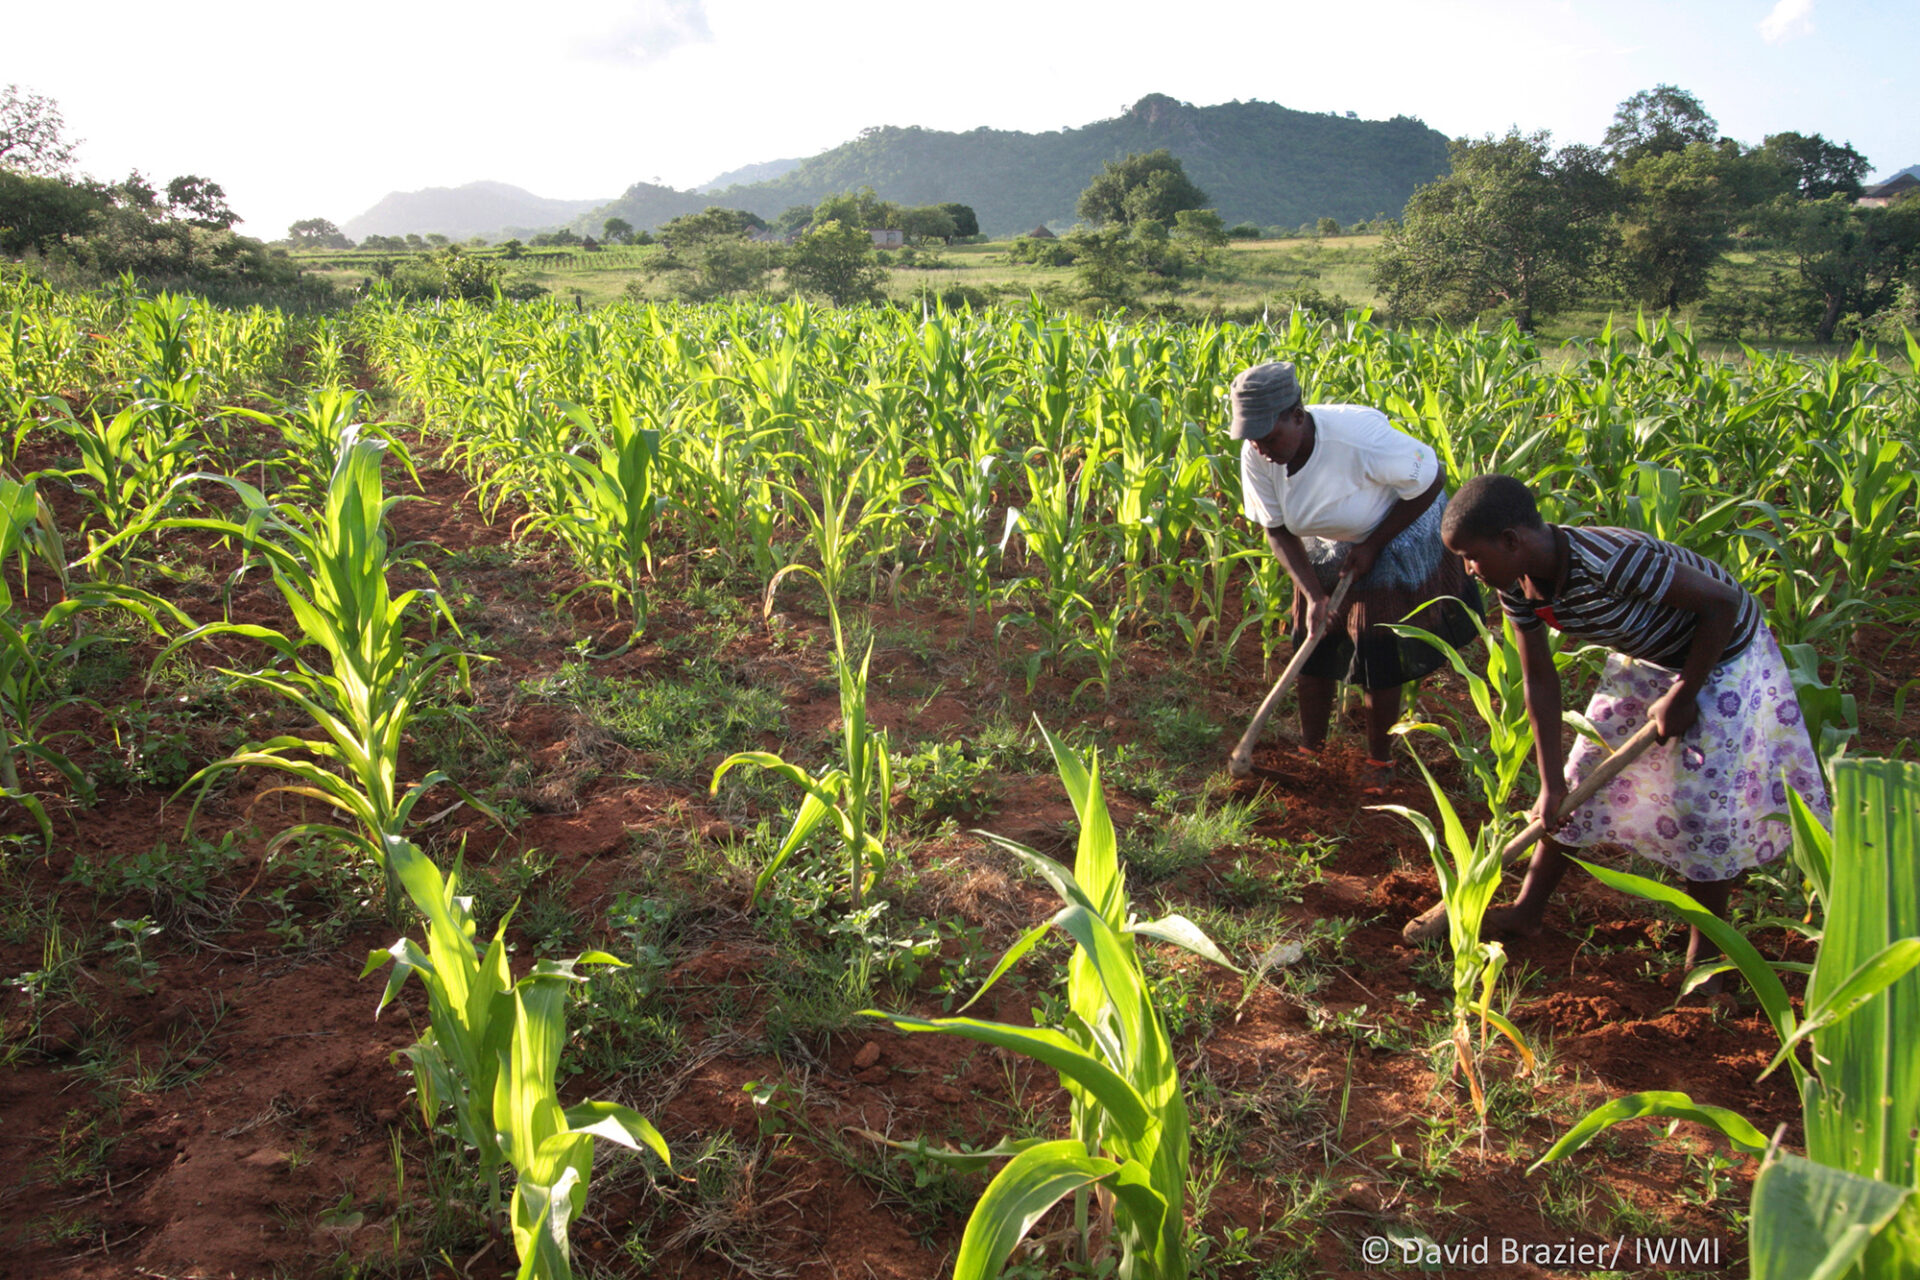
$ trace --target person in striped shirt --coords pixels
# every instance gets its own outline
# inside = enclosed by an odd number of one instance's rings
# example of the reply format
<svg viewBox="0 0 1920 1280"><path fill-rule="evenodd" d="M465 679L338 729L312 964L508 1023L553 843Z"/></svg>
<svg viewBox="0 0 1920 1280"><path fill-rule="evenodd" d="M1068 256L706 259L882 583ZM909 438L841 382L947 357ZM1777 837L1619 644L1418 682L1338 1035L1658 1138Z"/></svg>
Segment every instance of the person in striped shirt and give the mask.
<svg viewBox="0 0 1920 1280"><path fill-rule="evenodd" d="M1798 790L1823 818L1828 810L1824 779L1801 716L1793 681L1757 600L1722 565L1638 529L1561 527L1542 520L1528 486L1505 475L1485 475L1463 484L1445 514L1441 538L1477 578L1495 589L1518 644L1542 787L1530 817L1547 820L1607 751L1584 736L1562 766L1561 683L1547 643L1546 628L1613 649L1585 714L1612 749L1650 719L1659 742L1538 845L1516 901L1486 914L1487 931L1529 937L1540 931L1547 902L1568 867L1564 849L1608 841L1678 871L1695 900L1724 918L1733 887L1746 870L1785 855L1792 837L1784 816L1788 786ZM1689 968L1715 955L1712 945L1696 928L1687 950Z"/></svg>

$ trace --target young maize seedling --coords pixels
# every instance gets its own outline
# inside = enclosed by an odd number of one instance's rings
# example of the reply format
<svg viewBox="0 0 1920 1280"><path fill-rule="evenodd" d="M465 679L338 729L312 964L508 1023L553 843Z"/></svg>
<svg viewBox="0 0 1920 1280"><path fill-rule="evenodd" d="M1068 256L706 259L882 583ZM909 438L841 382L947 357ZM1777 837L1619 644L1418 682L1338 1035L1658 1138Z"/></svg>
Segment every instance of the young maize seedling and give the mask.
<svg viewBox="0 0 1920 1280"><path fill-rule="evenodd" d="M614 400L607 429L600 431L583 409L570 405L560 407L579 424L590 445L528 459L529 464L553 475L546 489L563 497L564 506L538 510L522 522L525 527L549 533L567 545L583 568L598 576L561 600L561 604L583 590L606 589L617 606L623 599L631 603L633 627L622 652L641 635L647 620L647 593L643 583L652 570L651 535L660 502L653 489L659 467L660 435L656 429L641 428L625 400Z"/></svg>
<svg viewBox="0 0 1920 1280"><path fill-rule="evenodd" d="M66 669L83 651L108 639L83 633L77 624L83 611L110 607L123 609L140 618L157 633L163 633L162 616L183 625L191 625L175 606L152 594L126 585L70 582L61 537L50 510L39 496L34 478L21 482L0 476L0 796L19 804L34 820L50 850L54 833L43 801L29 789L19 770L21 760L37 762L60 776L79 795L91 798L92 786L85 772L52 744L60 735L46 729L48 717L64 707L94 704L66 690ZM62 585L64 597L36 616L14 617L14 596L6 582L4 570L17 560L23 565L32 557L49 566Z"/></svg>
<svg viewBox="0 0 1920 1280"><path fill-rule="evenodd" d="M1013 943L970 1002L975 1002L1057 925L1076 941L1067 974L1070 1017L1062 1029L1022 1027L961 1017L928 1018L866 1010L904 1030L956 1035L1023 1054L1054 1068L1070 1095L1072 1137L1059 1140L1009 1139L985 1151L964 1153L899 1142L889 1144L963 1168L979 1169L1007 1158L976 1205L963 1234L954 1272L956 1280L992 1280L1041 1215L1071 1194L1082 1263L1092 1262L1094 1245L1087 1195L1095 1190L1110 1213L1111 1242L1119 1254L1117 1274L1137 1280L1183 1280L1189 1268L1183 1237L1189 1118L1169 1039L1136 950L1142 936L1181 946L1229 969L1235 968L1196 925L1176 914L1147 923L1133 919L1113 828L1100 787L1097 758L1088 763L1042 727L1080 821L1080 839L1072 871L1027 847L987 835L1047 881L1062 898L1063 909Z"/></svg>
<svg viewBox="0 0 1920 1280"><path fill-rule="evenodd" d="M253 765L290 774L295 782L263 794L284 791L318 800L353 820L356 831L315 823L297 823L272 839L269 855L289 841L317 833L345 841L383 868L390 916L398 914L387 850L404 833L416 803L433 787L453 780L438 770L402 790L397 782L402 740L417 703L448 663L465 674L466 655L437 640L416 648L403 635L410 609L418 601L458 634L458 626L438 592L416 589L392 596L387 580L388 549L383 520L398 498L384 498L380 473L384 445L348 430L320 512L309 512L288 504L270 505L257 489L229 477L208 476L234 490L249 511L245 525L219 519L181 518L161 522L163 526L211 529L240 538L266 562L301 631L293 637L264 626L223 622L205 624L172 641L155 662L205 637L234 634L263 644L286 665L248 672L221 669L239 680L275 692L310 715L326 736L321 740L286 735L253 745L201 769L181 789L207 783L226 770ZM464 800L492 818L492 810L462 790Z"/></svg>
<svg viewBox="0 0 1920 1280"><path fill-rule="evenodd" d="M390 839L387 858L395 877L427 922L427 948L403 937L386 950L370 952L362 978L392 964L375 1017L416 973L428 993L430 1028L404 1053L413 1066L423 1121L432 1130L443 1107L451 1107L458 1135L477 1153L495 1217L500 1213L498 1169L511 1162L518 1176L511 1204L511 1225L524 1280L563 1280L571 1275L568 1226L584 1212L595 1136L652 1150L671 1166L667 1145L653 1126L628 1107L602 1101L561 1108L553 1084L565 1032L566 985L583 981L579 965L623 965L605 952L589 951L565 961L542 960L516 983L508 969L504 937L511 910L502 920L484 955L476 948L470 898L458 897L456 875L445 875L409 841Z"/></svg>
<svg viewBox="0 0 1920 1280"><path fill-rule="evenodd" d="M1476 1015L1482 1023L1481 1054L1485 1048L1485 1028L1490 1025L1507 1037L1521 1056L1523 1075L1532 1070L1535 1057L1517 1027L1491 1004L1507 957L1499 942L1481 942L1480 933L1483 918L1499 886L1503 870L1504 824L1490 819L1470 837L1448 795L1417 755L1413 757L1428 785L1442 821L1438 829L1426 814L1401 805L1368 806L1401 815L1419 830L1428 847L1446 909L1453 962L1453 1028L1451 1038L1457 1064L1466 1077L1475 1111L1485 1121L1486 1097L1474 1068L1477 1055L1471 1036L1471 1022Z"/></svg>
<svg viewBox="0 0 1920 1280"><path fill-rule="evenodd" d="M738 752L725 758L715 770L710 789L716 793L723 776L737 765L751 765L787 778L804 792L800 807L779 849L757 876L750 900L756 902L788 859L831 816L837 824L849 864L849 892L852 911L861 911L870 878L877 877L885 862L892 786L891 759L886 732L871 728L867 719L866 698L872 643L857 668L850 661L834 595L827 595L841 695L843 766L815 776L772 753L759 751ZM792 571L808 574L827 587L824 577L808 566L791 565L780 571L769 590L769 600L780 579Z"/></svg>

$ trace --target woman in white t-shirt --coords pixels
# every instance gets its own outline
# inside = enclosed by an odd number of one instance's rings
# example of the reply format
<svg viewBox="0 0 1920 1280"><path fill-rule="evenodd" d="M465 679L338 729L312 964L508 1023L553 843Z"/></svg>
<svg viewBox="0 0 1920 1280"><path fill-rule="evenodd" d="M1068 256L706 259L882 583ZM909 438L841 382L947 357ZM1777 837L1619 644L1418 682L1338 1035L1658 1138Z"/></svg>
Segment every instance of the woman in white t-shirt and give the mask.
<svg viewBox="0 0 1920 1280"><path fill-rule="evenodd" d="M1316 753L1324 744L1339 681L1365 689L1367 742L1372 786L1383 785L1392 768L1390 729L1400 716L1401 686L1442 666L1445 657L1431 645L1397 636L1382 624L1408 622L1463 648L1479 635L1468 612L1484 612L1478 589L1440 539L1446 476L1432 448L1394 429L1378 409L1352 405L1306 405L1291 363L1267 363L1244 371L1232 383L1230 437L1240 441L1244 513L1261 528L1295 584L1292 633L1298 645L1315 618L1326 619L1328 632L1309 658L1298 683L1303 747ZM1347 569L1355 578L1338 617L1327 617L1332 587ZM1419 605L1441 597L1453 598L1412 616Z"/></svg>

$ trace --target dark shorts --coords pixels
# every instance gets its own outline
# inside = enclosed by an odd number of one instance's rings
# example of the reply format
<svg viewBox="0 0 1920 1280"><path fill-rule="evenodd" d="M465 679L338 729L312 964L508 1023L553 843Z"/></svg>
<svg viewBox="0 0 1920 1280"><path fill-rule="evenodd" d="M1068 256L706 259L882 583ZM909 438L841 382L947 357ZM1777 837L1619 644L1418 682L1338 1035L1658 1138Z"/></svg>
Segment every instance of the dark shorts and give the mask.
<svg viewBox="0 0 1920 1280"><path fill-rule="evenodd" d="M1303 668L1302 675L1339 681L1369 689L1401 686L1436 670L1448 662L1444 654L1426 642L1398 636L1382 624L1358 627L1358 637L1339 625L1314 648ZM1466 604L1453 597L1406 620L1438 636L1459 649L1464 649L1480 635L1467 608L1479 615L1483 607L1476 583L1466 582ZM1367 607L1357 588L1349 594L1347 609ZM1293 640L1296 646L1305 639L1305 629L1296 613Z"/></svg>

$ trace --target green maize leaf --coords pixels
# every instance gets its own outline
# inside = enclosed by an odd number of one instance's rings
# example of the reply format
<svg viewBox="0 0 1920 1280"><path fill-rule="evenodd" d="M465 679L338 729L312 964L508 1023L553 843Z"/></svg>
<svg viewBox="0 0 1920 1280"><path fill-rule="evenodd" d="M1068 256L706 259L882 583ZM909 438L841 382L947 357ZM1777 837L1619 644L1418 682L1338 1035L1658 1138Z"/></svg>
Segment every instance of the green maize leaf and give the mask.
<svg viewBox="0 0 1920 1280"><path fill-rule="evenodd" d="M1154 921L1132 923L1127 931L1138 936L1149 937L1187 950L1237 973L1241 972L1199 927L1182 915L1173 913Z"/></svg>
<svg viewBox="0 0 1920 1280"><path fill-rule="evenodd" d="M644 1147L654 1152L664 1164L671 1168L671 1156L665 1139L651 1123L627 1106L605 1101L590 1101L565 1109L564 1116L568 1129L574 1133L606 1139L634 1150Z"/></svg>
<svg viewBox="0 0 1920 1280"><path fill-rule="evenodd" d="M404 985L407 978L416 970L422 974L423 981L431 981L435 975L432 959L409 938L401 938L387 949L370 952L368 959L359 976L363 979L389 963L393 965L384 991L376 1008L376 1019Z"/></svg>
<svg viewBox="0 0 1920 1280"><path fill-rule="evenodd" d="M989 1147L974 1151L965 1151L929 1146L924 1136L912 1142L895 1140L873 1131L855 1127L847 1131L876 1143L890 1147L909 1155L926 1158L963 1172L983 1172L994 1164L1049 1141L1041 1138L1005 1139Z"/></svg>
<svg viewBox="0 0 1920 1280"><path fill-rule="evenodd" d="M1773 968L1735 928L1711 913L1680 889L1636 875L1573 859L1608 887L1668 905L1693 926L1700 929L1735 964L1750 985L1776 1031L1783 1040L1790 1038L1797 1022L1785 990ZM1789 1059L1798 1080L1805 1072L1796 1059Z"/></svg>
<svg viewBox="0 0 1920 1280"><path fill-rule="evenodd" d="M522 1261L515 1280L571 1280L569 1230L574 1211L574 1191L580 1176L576 1169L570 1166L550 1185L523 1178L516 1186L512 1206L512 1227L516 1251Z"/></svg>
<svg viewBox="0 0 1920 1280"><path fill-rule="evenodd" d="M1145 984L1136 961L1120 935L1098 914L1076 905L1064 908L1054 918L1054 922L1074 938L1105 994L1104 1007L1110 1008L1120 1023L1124 1049L1114 1064L1124 1069L1132 1065L1133 1052L1143 1041L1145 1030L1141 1010Z"/></svg>
<svg viewBox="0 0 1920 1280"><path fill-rule="evenodd" d="M1829 1006L1851 985L1857 973L1889 946L1920 934L1920 764L1883 760L1835 761L1831 880L1824 935L1806 998L1811 1010ZM1812 1039L1820 1076L1802 1088L1808 1158L1860 1175L1911 1187L1920 1180L1920 1069L1920 974L1910 970L1850 1017L1819 1030Z"/></svg>
<svg viewBox="0 0 1920 1280"><path fill-rule="evenodd" d="M1793 855L1796 864L1811 885L1816 896L1823 906L1830 902L1832 853L1832 836L1797 790L1790 787L1788 791L1788 812L1793 835Z"/></svg>
<svg viewBox="0 0 1920 1280"><path fill-rule="evenodd" d="M975 1003L1007 972L1029 953L1054 927L1055 919L1051 918L1026 932L1010 946L973 996L958 1011L963 1012Z"/></svg>
<svg viewBox="0 0 1920 1280"><path fill-rule="evenodd" d="M1121 1167L1109 1160L1088 1154L1082 1142L1070 1139L1038 1144L1016 1155L987 1187L968 1221L955 1262L953 1280L996 1280L1014 1250L1036 1222L1058 1202L1074 1192L1111 1179Z"/></svg>
<svg viewBox="0 0 1920 1280"><path fill-rule="evenodd" d="M493 1109L500 1145L524 1177L540 1183L553 1183L559 1176L562 1153L545 1149L548 1139L564 1131L564 1116L553 1093L552 1082L564 1033L564 993L551 983L523 983L513 991L514 1025L510 1043L500 1054L500 1069L494 1084Z"/></svg>
<svg viewBox="0 0 1920 1280"><path fill-rule="evenodd" d="M1652 1116L1663 1116L1696 1122L1716 1129L1739 1149L1749 1154L1760 1154L1767 1149L1767 1139L1738 1113L1716 1106L1695 1104L1687 1094L1673 1091L1647 1091L1622 1097L1593 1110L1580 1120L1528 1169L1530 1175L1546 1164L1575 1153L1604 1130L1622 1122Z"/></svg>
<svg viewBox="0 0 1920 1280"><path fill-rule="evenodd" d="M1124 1076L1061 1033L1047 1028L1030 1028L956 1017L926 1018L867 1009L861 1014L886 1019L903 1031L953 1034L1023 1054L1045 1064L1081 1088L1111 1115L1122 1132L1141 1142L1159 1125L1139 1092Z"/></svg>
<svg viewBox="0 0 1920 1280"><path fill-rule="evenodd" d="M1116 930L1124 925L1125 886L1117 855L1117 845L1099 781L1097 756L1090 766L1067 744L1053 735L1036 716L1036 722L1054 757L1060 776L1079 819L1080 831L1073 878L1106 922Z"/></svg>
<svg viewBox="0 0 1920 1280"><path fill-rule="evenodd" d="M1808 1009L1802 1021L1785 1041L1759 1079L1773 1072L1801 1041L1850 1016L1865 1003L1920 965L1920 937L1908 937L1893 942L1865 961L1816 1005Z"/></svg>
<svg viewBox="0 0 1920 1280"><path fill-rule="evenodd" d="M1063 903L1082 906L1091 911L1098 911L1093 900L1081 887L1071 871L1058 862L1028 847L976 828L974 833L990 841L1026 864L1053 887Z"/></svg>
<svg viewBox="0 0 1920 1280"><path fill-rule="evenodd" d="M1752 1280L1838 1280L1852 1272L1881 1232L1917 1199L1915 1189L1864 1178L1784 1152L1771 1156L1753 1185L1750 1260ZM1879 1266L1854 1274L1862 1280L1913 1280L1920 1272L1910 1257L1905 1265Z"/></svg>

